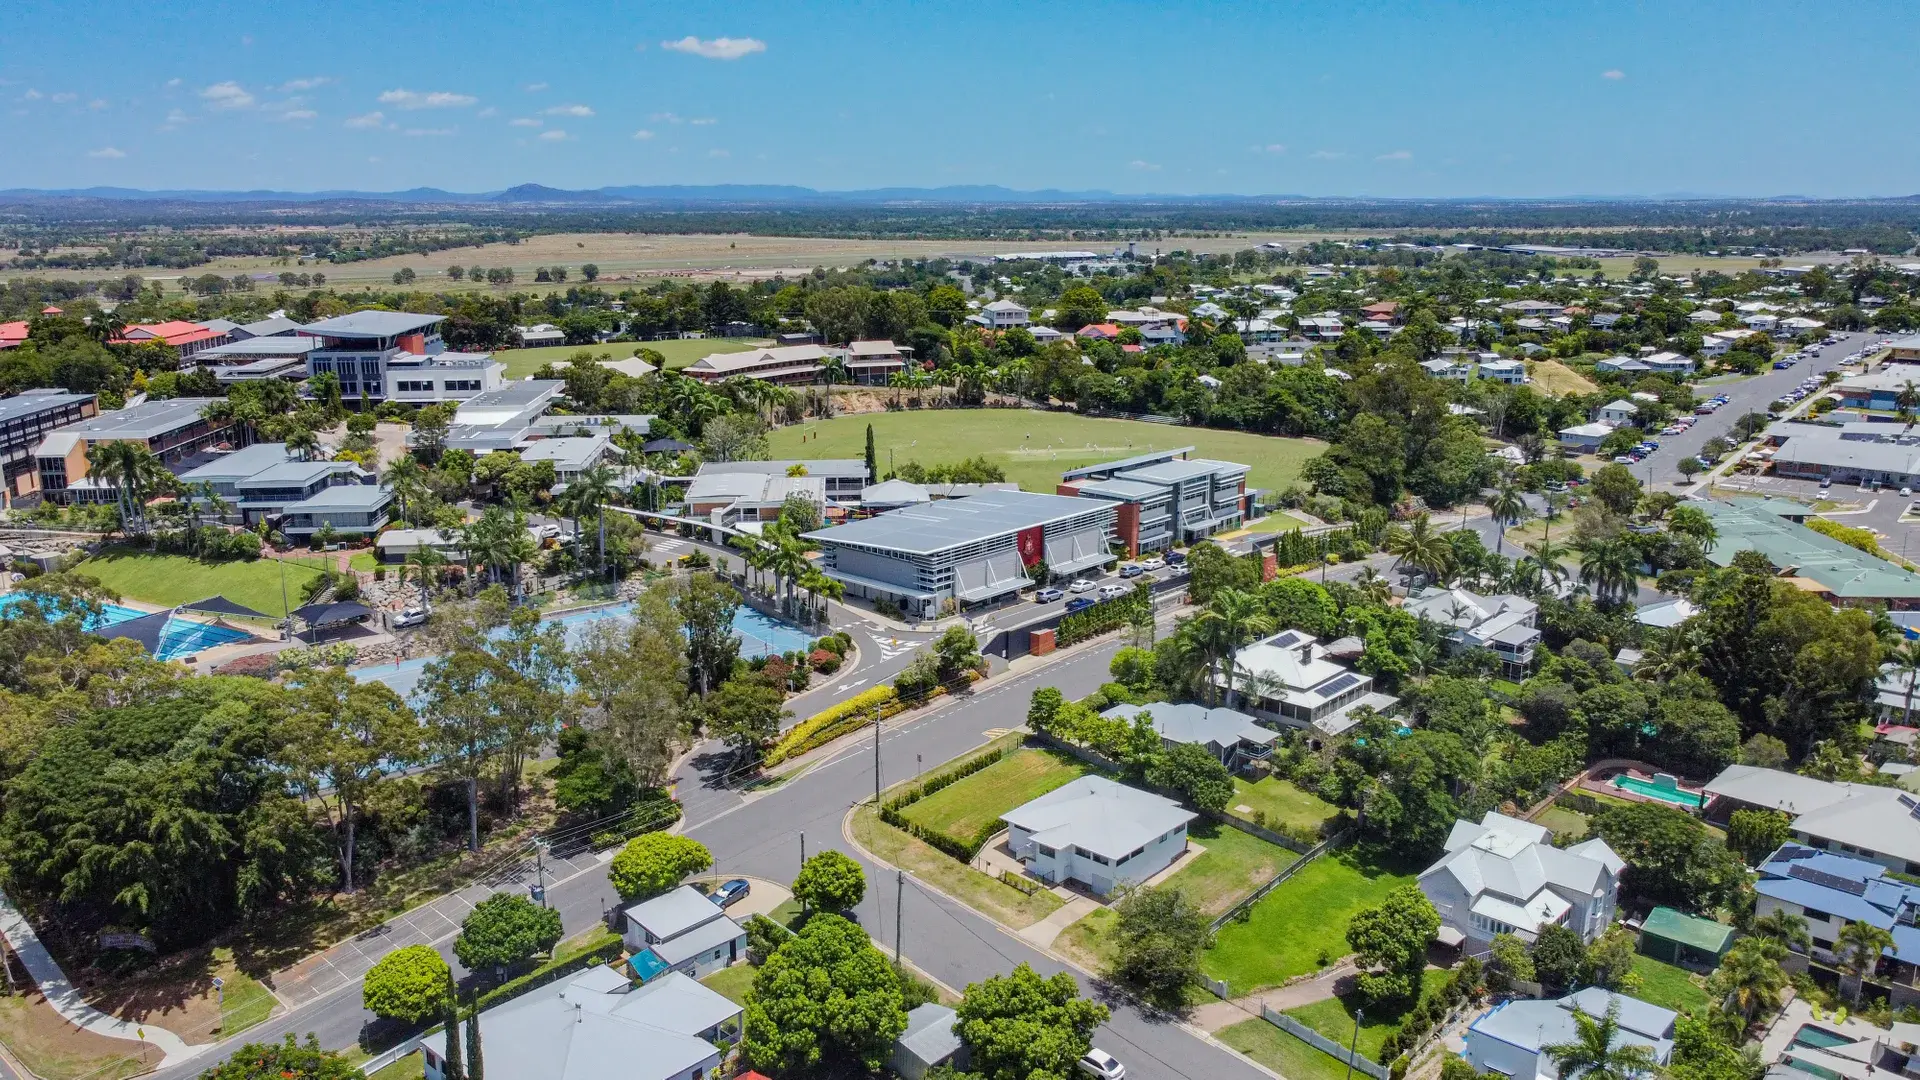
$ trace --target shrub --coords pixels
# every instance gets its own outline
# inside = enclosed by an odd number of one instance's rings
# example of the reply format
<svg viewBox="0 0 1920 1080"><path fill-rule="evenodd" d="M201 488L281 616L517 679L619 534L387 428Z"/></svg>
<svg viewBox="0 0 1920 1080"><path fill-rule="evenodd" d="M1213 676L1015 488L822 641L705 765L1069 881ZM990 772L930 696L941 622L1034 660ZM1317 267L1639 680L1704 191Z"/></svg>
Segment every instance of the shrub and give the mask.
<svg viewBox="0 0 1920 1080"><path fill-rule="evenodd" d="M255 654L236 658L218 666L213 672L217 675L230 676L249 676L263 678L270 678L276 669L275 657L270 654Z"/></svg>
<svg viewBox="0 0 1920 1080"><path fill-rule="evenodd" d="M609 879L624 901L641 900L667 892L679 884L686 876L711 868L712 856L703 844L682 836L655 832L632 839L609 864Z"/></svg>
<svg viewBox="0 0 1920 1080"><path fill-rule="evenodd" d="M819 648L812 651L808 657L809 664L817 671L823 674L832 674L838 671L842 664L842 658L839 654L824 648Z"/></svg>
<svg viewBox="0 0 1920 1080"><path fill-rule="evenodd" d="M863 871L857 862L840 852L828 850L809 858L792 884L792 895L816 911L839 912L855 908L866 893L866 883Z"/></svg>
<svg viewBox="0 0 1920 1080"><path fill-rule="evenodd" d="M1151 586L1141 583L1128 595L1100 602L1078 612L1066 615L1059 622L1055 643L1063 648L1094 636L1129 624L1143 606L1150 608Z"/></svg>
<svg viewBox="0 0 1920 1080"><path fill-rule="evenodd" d="M349 643L337 643L323 646L292 648L274 655L279 670L292 672L318 668L351 666L357 657L357 646Z"/></svg>
<svg viewBox="0 0 1920 1080"><path fill-rule="evenodd" d="M892 686L885 685L872 688L820 712L789 729L768 751L764 759L764 765L770 767L796 755L824 744L871 720L871 710L879 708L883 718L899 712L898 695Z"/></svg>
<svg viewBox="0 0 1920 1080"><path fill-rule="evenodd" d="M439 1015L444 1005L450 975L448 966L432 946L421 944L404 947L390 952L369 970L363 981L363 1006L378 1016L411 1024L422 1023Z"/></svg>

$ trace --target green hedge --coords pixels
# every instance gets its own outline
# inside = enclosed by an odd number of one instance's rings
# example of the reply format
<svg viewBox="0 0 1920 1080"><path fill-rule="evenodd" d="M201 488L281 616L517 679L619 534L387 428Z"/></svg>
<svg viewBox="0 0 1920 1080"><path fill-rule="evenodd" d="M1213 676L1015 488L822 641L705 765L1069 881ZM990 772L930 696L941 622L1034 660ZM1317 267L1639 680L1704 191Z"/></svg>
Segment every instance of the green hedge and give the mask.
<svg viewBox="0 0 1920 1080"><path fill-rule="evenodd" d="M999 821L984 823L969 841L961 841L943 832L922 826L905 818L901 810L942 789L999 761L1004 753L1004 748L996 748L909 789L882 804L879 814L883 822L907 833L964 863L970 861L1000 829Z"/></svg>
<svg viewBox="0 0 1920 1080"><path fill-rule="evenodd" d="M481 994L476 1003L476 1007L483 1010L574 973L596 966L612 963L624 954L624 943L617 938L579 955L545 965Z"/></svg>
<svg viewBox="0 0 1920 1080"><path fill-rule="evenodd" d="M1151 586L1143 581L1129 595L1099 602L1081 611L1065 615L1059 623L1056 634L1056 646L1065 647L1129 624L1137 612L1144 608L1151 610Z"/></svg>

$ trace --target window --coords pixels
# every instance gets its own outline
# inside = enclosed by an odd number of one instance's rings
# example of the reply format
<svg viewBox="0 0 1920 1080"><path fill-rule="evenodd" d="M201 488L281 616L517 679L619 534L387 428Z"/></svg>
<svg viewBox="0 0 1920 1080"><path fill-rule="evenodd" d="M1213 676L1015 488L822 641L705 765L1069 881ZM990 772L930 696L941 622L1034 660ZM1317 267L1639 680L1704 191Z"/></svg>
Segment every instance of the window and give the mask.
<svg viewBox="0 0 1920 1080"><path fill-rule="evenodd" d="M431 392L434 388L432 381L417 381L401 380L396 382L397 392L405 393L420 392Z"/></svg>
<svg viewBox="0 0 1920 1080"><path fill-rule="evenodd" d="M480 391L482 383L478 380L447 380L444 385L445 389L450 392Z"/></svg>
<svg viewBox="0 0 1920 1080"><path fill-rule="evenodd" d="M1816 921L1831 921L1833 916L1821 910L1810 908L1803 908L1803 916L1809 920Z"/></svg>

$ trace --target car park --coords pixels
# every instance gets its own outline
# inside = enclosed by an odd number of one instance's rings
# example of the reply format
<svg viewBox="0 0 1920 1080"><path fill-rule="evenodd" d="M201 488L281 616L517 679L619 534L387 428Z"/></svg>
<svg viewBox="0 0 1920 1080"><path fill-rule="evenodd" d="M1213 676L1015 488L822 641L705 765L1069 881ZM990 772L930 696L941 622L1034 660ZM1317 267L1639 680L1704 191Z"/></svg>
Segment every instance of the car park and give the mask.
<svg viewBox="0 0 1920 1080"><path fill-rule="evenodd" d="M1821 478L1819 485L1820 489L1825 490L1830 488L1832 484L1832 479L1830 476Z"/></svg>
<svg viewBox="0 0 1920 1080"><path fill-rule="evenodd" d="M1075 579L1068 585L1068 591L1077 594L1087 592L1092 590L1097 586L1094 581L1087 579Z"/></svg>
<svg viewBox="0 0 1920 1080"><path fill-rule="evenodd" d="M1096 1080L1125 1080L1126 1074L1125 1066L1100 1048L1092 1048L1078 1062L1079 1071Z"/></svg>
<svg viewBox="0 0 1920 1080"><path fill-rule="evenodd" d="M1129 587L1116 583L1110 583L1099 587L1098 596L1103 600L1114 599L1126 596L1132 591Z"/></svg>
<svg viewBox="0 0 1920 1080"><path fill-rule="evenodd" d="M1052 587L1038 589L1034 595L1035 602L1044 604L1060 600L1065 595L1060 589Z"/></svg>
<svg viewBox="0 0 1920 1080"><path fill-rule="evenodd" d="M1121 578L1130 578L1139 576L1144 573L1144 569L1140 565L1133 563L1122 564L1118 572Z"/></svg>
<svg viewBox="0 0 1920 1080"><path fill-rule="evenodd" d="M1144 571L1154 571L1162 569L1167 565L1165 560L1157 556L1153 556L1143 560L1138 564Z"/></svg>

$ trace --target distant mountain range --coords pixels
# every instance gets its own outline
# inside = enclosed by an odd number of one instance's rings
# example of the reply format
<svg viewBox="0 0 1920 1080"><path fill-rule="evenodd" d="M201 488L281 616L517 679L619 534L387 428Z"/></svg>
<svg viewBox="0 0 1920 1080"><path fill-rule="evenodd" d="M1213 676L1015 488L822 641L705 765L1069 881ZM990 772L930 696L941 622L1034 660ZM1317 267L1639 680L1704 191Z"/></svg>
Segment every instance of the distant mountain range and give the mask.
<svg viewBox="0 0 1920 1080"><path fill-rule="evenodd" d="M256 202L307 203L352 200L389 203L442 204L794 204L798 205L895 203L966 204L1029 204L1206 201L1284 198L1294 199L1302 196L1180 195L1122 195L1107 191L1018 190L991 185L920 188L907 187L828 192L795 185L624 185L572 191L529 182L499 191L465 193L425 187L386 192L335 190L304 192L270 190L220 191L197 189L146 190L116 187L65 189L0 189L0 200L81 199L123 201L226 203Z"/></svg>

